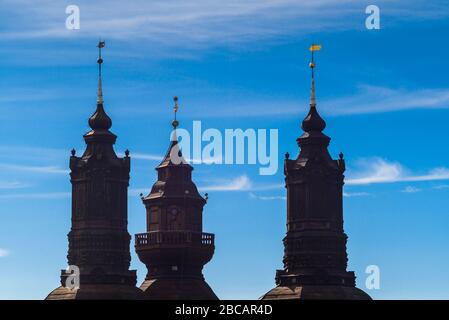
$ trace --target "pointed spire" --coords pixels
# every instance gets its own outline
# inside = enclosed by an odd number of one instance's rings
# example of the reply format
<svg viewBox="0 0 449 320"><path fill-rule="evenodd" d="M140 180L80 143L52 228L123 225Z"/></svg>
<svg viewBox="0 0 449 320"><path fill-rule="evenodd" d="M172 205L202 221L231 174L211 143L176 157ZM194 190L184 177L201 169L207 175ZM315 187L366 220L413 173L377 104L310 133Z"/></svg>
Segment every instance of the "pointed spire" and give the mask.
<svg viewBox="0 0 449 320"><path fill-rule="evenodd" d="M173 112L174 110L174 118L172 124L173 129L171 133L170 144L168 149L164 158L158 167L163 167L172 164L176 165L183 164L188 164L186 160L183 158L178 141L176 130L179 125L179 121L177 119L177 113L179 109L178 101L178 97L176 95L173 99L174 103Z"/></svg>
<svg viewBox="0 0 449 320"><path fill-rule="evenodd" d="M321 49L321 45L312 44L309 49L312 55L311 62L308 64L311 69L311 84L310 105L310 109L308 114L305 118L302 123L302 129L306 132L316 131L320 132L323 131L326 126L325 122L318 113L316 107L315 83L314 82L314 70L316 66L314 59L314 51L317 51Z"/></svg>
<svg viewBox="0 0 449 320"><path fill-rule="evenodd" d="M102 80L100 75L98 82L98 86L97 101L98 104L103 104L103 99L102 84Z"/></svg>
<svg viewBox="0 0 449 320"><path fill-rule="evenodd" d="M105 47L105 41L100 40L97 46L99 50L99 57L97 61L99 68L98 92L97 97L97 107L95 112L89 119L89 126L93 129L101 129L106 130L110 129L112 125L112 121L105 111L103 105L102 79L102 64L103 62L101 49Z"/></svg>
<svg viewBox="0 0 449 320"><path fill-rule="evenodd" d="M315 90L314 79L312 75L311 87L310 104L311 107L316 107L316 101Z"/></svg>

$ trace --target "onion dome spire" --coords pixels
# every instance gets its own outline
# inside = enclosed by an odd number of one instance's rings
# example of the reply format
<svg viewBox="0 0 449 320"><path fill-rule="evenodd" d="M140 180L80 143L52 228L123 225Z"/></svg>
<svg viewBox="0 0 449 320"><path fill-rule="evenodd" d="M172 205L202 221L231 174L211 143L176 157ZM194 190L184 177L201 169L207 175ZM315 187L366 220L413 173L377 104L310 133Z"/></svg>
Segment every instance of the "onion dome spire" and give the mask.
<svg viewBox="0 0 449 320"><path fill-rule="evenodd" d="M89 126L94 130L98 129L102 130L106 130L110 129L112 125L112 121L110 117L106 113L103 106L102 78L102 64L103 62L101 49L105 47L105 41L100 40L97 46L99 50L99 57L97 61L99 68L98 90L97 99L97 106L96 110L93 115L89 119Z"/></svg>
<svg viewBox="0 0 449 320"><path fill-rule="evenodd" d="M314 70L316 66L314 59L314 51L317 51L321 49L321 45L312 44L309 49L312 55L311 62L308 64L311 69L311 84L310 105L310 109L308 114L305 118L302 123L302 129L306 132L318 131L319 132L323 131L326 126L325 122L318 113L316 107L315 85L314 82Z"/></svg>

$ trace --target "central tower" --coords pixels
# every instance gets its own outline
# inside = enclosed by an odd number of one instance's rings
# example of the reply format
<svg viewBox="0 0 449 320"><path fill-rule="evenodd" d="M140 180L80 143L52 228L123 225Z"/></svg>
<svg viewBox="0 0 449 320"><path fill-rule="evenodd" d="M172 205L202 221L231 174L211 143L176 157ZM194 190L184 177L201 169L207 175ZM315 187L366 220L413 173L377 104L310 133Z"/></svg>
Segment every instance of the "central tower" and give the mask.
<svg viewBox="0 0 449 320"><path fill-rule="evenodd" d="M366 293L355 287L355 272L346 271L348 260L346 250L347 237L343 229L343 191L345 164L342 153L336 161L329 155L328 148L330 138L323 133L326 124L317 111L315 93L313 52L321 47L317 45L311 45L312 59L310 65L312 73L310 109L302 124L303 133L297 140L300 151L297 159L290 159L287 152L284 164L285 183L287 190L287 233L284 239L284 269L276 271L276 287L263 296L262 299L371 299Z"/></svg>
<svg viewBox="0 0 449 320"><path fill-rule="evenodd" d="M183 157L178 144L176 129L179 123L176 119L178 108L177 98L175 96L175 115L170 145L164 158L156 169L158 177L147 197L141 197L146 208L147 232L135 235L135 248L140 260L146 265L148 272L145 280L140 287L148 299L169 300L181 299L200 300L214 300L219 299L205 281L202 272L203 266L211 260L214 252L214 234L202 233L202 220L203 208L207 201L207 193L206 199L201 196L192 180L192 173L193 167L187 163Z"/></svg>

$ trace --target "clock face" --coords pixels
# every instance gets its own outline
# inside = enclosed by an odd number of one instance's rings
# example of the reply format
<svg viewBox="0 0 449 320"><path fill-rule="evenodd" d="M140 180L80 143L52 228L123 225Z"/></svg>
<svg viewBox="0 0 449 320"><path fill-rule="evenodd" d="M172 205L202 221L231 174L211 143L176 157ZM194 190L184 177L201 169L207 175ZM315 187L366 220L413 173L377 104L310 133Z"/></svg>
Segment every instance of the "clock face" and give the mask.
<svg viewBox="0 0 449 320"><path fill-rule="evenodd" d="M169 213L172 217L174 219L177 217L181 210L177 207L170 207L168 210Z"/></svg>

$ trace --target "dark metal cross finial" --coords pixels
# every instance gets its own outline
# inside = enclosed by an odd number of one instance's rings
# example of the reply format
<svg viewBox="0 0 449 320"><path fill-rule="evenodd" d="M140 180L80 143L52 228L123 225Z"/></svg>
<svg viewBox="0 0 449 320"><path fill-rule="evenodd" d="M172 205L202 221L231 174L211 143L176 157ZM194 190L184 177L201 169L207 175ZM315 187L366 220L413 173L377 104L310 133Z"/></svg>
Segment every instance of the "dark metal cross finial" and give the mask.
<svg viewBox="0 0 449 320"><path fill-rule="evenodd" d="M99 70L98 87L97 103L99 104L103 104L103 100L102 83L102 65L103 61L102 56L102 48L106 47L105 46L105 41L103 41L100 39L98 44L97 46L99 50L99 56L97 61L99 66Z"/></svg>
<svg viewBox="0 0 449 320"><path fill-rule="evenodd" d="M98 44L97 46L99 50L99 57L97 61L99 65L99 75L101 78L101 66L103 62L102 55L102 48L106 47L105 46L105 41L103 41L100 39Z"/></svg>
<svg viewBox="0 0 449 320"><path fill-rule="evenodd" d="M174 119L172 123L174 129L176 129L179 124L179 122L177 120L177 113L179 109L178 101L178 97L176 96L173 98L174 102L174 108L173 106L174 114Z"/></svg>

